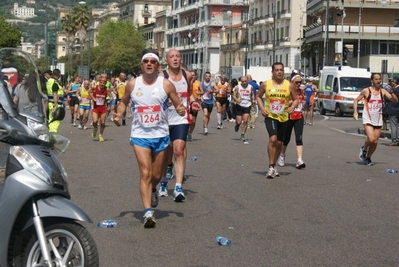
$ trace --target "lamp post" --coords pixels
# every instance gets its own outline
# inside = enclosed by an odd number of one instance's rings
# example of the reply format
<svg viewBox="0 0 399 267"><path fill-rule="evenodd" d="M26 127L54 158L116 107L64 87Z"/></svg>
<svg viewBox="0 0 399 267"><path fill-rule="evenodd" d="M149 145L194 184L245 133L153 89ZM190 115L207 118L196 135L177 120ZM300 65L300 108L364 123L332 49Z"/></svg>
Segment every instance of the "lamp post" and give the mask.
<svg viewBox="0 0 399 267"><path fill-rule="evenodd" d="M301 13L300 20L300 45L299 62L299 68L301 71L301 72L303 71L305 77L305 64L303 61L303 70L302 67L302 55L303 37L303 17L306 13L306 2L305 2L301 5L300 6Z"/></svg>
<svg viewBox="0 0 399 267"><path fill-rule="evenodd" d="M360 52L361 34L361 17L362 11L364 0L360 0L359 3L359 18L358 25L359 29L358 30L358 39L357 56L357 68L359 68L360 64Z"/></svg>
<svg viewBox="0 0 399 267"><path fill-rule="evenodd" d="M275 61L275 57L276 43L276 12L276 5L274 0L272 3L273 26L273 52L272 50L273 59L271 63L272 65Z"/></svg>
<svg viewBox="0 0 399 267"><path fill-rule="evenodd" d="M329 0L327 0L326 7L325 24L326 29L325 30L324 43L323 64L322 62L323 68L326 64L326 61L328 64L329 60L328 55L329 51L328 46L329 40L328 36L329 38Z"/></svg>
<svg viewBox="0 0 399 267"><path fill-rule="evenodd" d="M232 11L230 10L228 10L227 13L230 18L230 34L228 42L229 42L229 48L230 52L229 59L229 74L228 76L231 80L232 78L232 33L233 35L232 26Z"/></svg>
<svg viewBox="0 0 399 267"><path fill-rule="evenodd" d="M344 0L342 0L342 6L340 7L341 11L341 50L340 65L343 66L343 62L344 48L343 38L344 28L344 19L346 16L344 5Z"/></svg>

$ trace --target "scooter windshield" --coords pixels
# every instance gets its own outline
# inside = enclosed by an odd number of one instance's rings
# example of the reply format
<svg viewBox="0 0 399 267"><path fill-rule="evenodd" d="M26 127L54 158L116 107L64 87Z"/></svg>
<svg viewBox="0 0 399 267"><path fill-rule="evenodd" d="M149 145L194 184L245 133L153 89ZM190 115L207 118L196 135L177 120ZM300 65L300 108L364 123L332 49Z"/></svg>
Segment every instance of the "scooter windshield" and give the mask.
<svg viewBox="0 0 399 267"><path fill-rule="evenodd" d="M46 114L45 110L46 96L43 91L45 85L44 76L39 74L36 66L30 55L22 51L15 48L2 48L0 51L0 103L2 106L2 120L7 116L16 117L20 111L29 112L43 118L44 122L47 122Z"/></svg>

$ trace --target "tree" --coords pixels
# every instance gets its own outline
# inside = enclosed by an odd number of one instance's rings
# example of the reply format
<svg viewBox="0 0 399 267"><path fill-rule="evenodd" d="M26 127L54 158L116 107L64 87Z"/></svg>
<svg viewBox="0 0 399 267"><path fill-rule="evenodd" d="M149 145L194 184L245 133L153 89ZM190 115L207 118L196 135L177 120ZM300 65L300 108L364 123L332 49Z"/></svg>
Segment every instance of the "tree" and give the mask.
<svg viewBox="0 0 399 267"><path fill-rule="evenodd" d="M4 17L0 16L0 48L7 47L16 47L20 45L21 41L22 34L19 28L14 27L9 23L5 21Z"/></svg>
<svg viewBox="0 0 399 267"><path fill-rule="evenodd" d="M145 48L145 40L140 30L130 21L118 21L114 22L109 20L100 28L97 38L98 46L93 54L94 59L93 62L92 67L100 73L104 70L111 70L116 74L123 72L130 73L138 71L140 65L142 52Z"/></svg>
<svg viewBox="0 0 399 267"><path fill-rule="evenodd" d="M92 13L91 7L90 7L86 4L79 4L75 6L74 6L72 10L71 16L72 22L76 30L77 35L80 41L80 51L83 51L86 38L88 25L91 18L91 11ZM81 63L82 61L82 53L79 54L81 54L80 59Z"/></svg>

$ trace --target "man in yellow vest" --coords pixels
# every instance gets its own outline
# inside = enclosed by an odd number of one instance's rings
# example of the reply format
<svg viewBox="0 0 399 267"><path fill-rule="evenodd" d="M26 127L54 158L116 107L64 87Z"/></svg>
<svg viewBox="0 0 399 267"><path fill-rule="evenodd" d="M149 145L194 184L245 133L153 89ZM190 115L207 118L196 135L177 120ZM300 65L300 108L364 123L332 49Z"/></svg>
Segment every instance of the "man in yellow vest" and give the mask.
<svg viewBox="0 0 399 267"><path fill-rule="evenodd" d="M46 84L46 87L48 99L48 107L49 111L48 116L48 120L53 122L49 123L49 131L52 132L58 132L58 129L60 125L60 121L53 121L52 120L54 113L56 109L62 106L62 103L64 95L63 89L58 80L60 78L61 74L59 69L54 69L52 75L48 80Z"/></svg>
<svg viewBox="0 0 399 267"><path fill-rule="evenodd" d="M284 78L284 66L282 62L277 62L272 65L272 78L262 84L257 94L257 103L262 114L265 118L265 123L269 136L269 142L267 147L269 158L269 169L266 176L268 178L273 178L279 175L275 166L282 149L282 145L288 120L289 120L289 114L294 112L294 108L296 108L298 104L298 100L295 88L291 86L289 81ZM265 102L263 105L263 96L265 96ZM292 99L292 105L289 104Z"/></svg>

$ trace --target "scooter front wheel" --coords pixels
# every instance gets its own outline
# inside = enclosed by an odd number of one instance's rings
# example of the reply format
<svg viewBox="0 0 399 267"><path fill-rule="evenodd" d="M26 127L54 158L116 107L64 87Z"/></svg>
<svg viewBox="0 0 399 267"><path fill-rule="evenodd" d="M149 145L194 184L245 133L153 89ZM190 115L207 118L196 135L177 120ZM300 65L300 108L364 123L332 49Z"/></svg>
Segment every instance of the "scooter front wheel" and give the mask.
<svg viewBox="0 0 399 267"><path fill-rule="evenodd" d="M99 266L99 258L96 245L91 235L84 227L77 223L70 221L72 222L66 222L54 224L44 224L45 236L48 243L48 248L51 256L52 266L88 266ZM35 234L30 239L26 246L22 248L21 254L23 255L23 266L31 267L36 266L42 266L43 259L39 242Z"/></svg>

